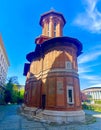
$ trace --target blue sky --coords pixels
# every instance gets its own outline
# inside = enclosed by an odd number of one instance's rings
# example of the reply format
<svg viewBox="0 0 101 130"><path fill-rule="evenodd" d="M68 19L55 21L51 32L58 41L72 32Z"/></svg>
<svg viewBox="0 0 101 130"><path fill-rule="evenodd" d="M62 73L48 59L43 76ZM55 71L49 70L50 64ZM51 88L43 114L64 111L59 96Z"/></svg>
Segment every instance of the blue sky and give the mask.
<svg viewBox="0 0 101 130"><path fill-rule="evenodd" d="M35 38L41 34L41 28L39 24L40 16L43 13L48 11L52 8L53 8L58 12L62 12L67 22L64 28L64 36L68 36L76 38L82 42L83 46L83 53L82 55L78 57L79 71L80 83L81 89L92 87L96 86L101 87L101 0L76 0L72 1L68 0L28 0L0 0L0 31L8 56L10 62L10 66L8 72L8 77L14 76L18 76L19 83L21 84L25 84L25 78L23 75L23 71L24 63L27 62L26 58L26 54L32 51L34 51L35 47Z"/></svg>

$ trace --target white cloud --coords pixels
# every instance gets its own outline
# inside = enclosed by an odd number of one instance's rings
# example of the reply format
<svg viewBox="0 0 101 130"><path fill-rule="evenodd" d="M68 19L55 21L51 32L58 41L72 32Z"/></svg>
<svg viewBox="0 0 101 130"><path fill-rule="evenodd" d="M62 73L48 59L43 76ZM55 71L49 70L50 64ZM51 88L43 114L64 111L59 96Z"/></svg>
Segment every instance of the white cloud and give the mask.
<svg viewBox="0 0 101 130"><path fill-rule="evenodd" d="M98 81L100 79L101 82L101 78L98 77L100 76L92 75L82 74L80 77L83 79L91 81L92 80L94 81Z"/></svg>
<svg viewBox="0 0 101 130"><path fill-rule="evenodd" d="M83 80L84 84L87 83L87 86L90 87L101 87L101 77L98 75L91 75L90 73L90 75L83 73L85 74L80 74L80 78ZM85 88L85 87L84 86L84 88Z"/></svg>
<svg viewBox="0 0 101 130"><path fill-rule="evenodd" d="M94 63L90 65L85 65L79 64L78 71L79 74L88 73L89 72L93 72L93 67L98 67L100 65L101 67L101 63Z"/></svg>
<svg viewBox="0 0 101 130"><path fill-rule="evenodd" d="M78 60L79 65L80 64L85 63L96 60L100 55L101 57L101 50L98 51L94 52L96 51L92 51L92 53L89 52L88 54L84 55L82 55Z"/></svg>
<svg viewBox="0 0 101 130"><path fill-rule="evenodd" d="M92 80L88 82L92 85L92 86L96 84L101 84L101 78L100 78L97 76L98 79Z"/></svg>
<svg viewBox="0 0 101 130"><path fill-rule="evenodd" d="M80 83L82 83L81 88L83 89L91 87L101 87L101 80L100 76L96 75L80 74Z"/></svg>
<svg viewBox="0 0 101 130"><path fill-rule="evenodd" d="M78 69L78 73L81 74L85 73L92 72L92 68L91 70L92 65L90 66L79 65Z"/></svg>
<svg viewBox="0 0 101 130"><path fill-rule="evenodd" d="M100 59L101 53L101 48L98 47L101 47L101 46L94 46L96 47L89 49L91 50L88 50L86 54L79 57L78 61L79 65L78 70L80 78L82 83L82 87L84 88L86 87L91 87L96 85L96 86L101 84L101 76L99 74L100 70L101 62L98 61L101 61ZM87 86L86 85L87 83Z"/></svg>
<svg viewBox="0 0 101 130"><path fill-rule="evenodd" d="M92 85L89 87L101 87L101 83L99 83L97 84Z"/></svg>
<svg viewBox="0 0 101 130"><path fill-rule="evenodd" d="M75 17L74 24L75 24L79 26L81 26L88 30L89 30L94 33L101 33L101 13L97 8L97 6L98 0L85 0L85 12L80 13L76 18Z"/></svg>
<svg viewBox="0 0 101 130"><path fill-rule="evenodd" d="M90 72L92 72L91 68L83 66L79 66L78 71L79 74Z"/></svg>

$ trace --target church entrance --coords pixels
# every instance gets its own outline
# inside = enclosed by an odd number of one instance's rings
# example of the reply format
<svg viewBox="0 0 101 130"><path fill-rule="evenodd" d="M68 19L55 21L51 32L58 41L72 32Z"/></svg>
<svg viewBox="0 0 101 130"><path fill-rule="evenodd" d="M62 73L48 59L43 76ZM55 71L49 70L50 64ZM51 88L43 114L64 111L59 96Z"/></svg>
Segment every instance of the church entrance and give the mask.
<svg viewBox="0 0 101 130"><path fill-rule="evenodd" d="M46 95L44 93L42 96L42 109L45 109L46 101Z"/></svg>

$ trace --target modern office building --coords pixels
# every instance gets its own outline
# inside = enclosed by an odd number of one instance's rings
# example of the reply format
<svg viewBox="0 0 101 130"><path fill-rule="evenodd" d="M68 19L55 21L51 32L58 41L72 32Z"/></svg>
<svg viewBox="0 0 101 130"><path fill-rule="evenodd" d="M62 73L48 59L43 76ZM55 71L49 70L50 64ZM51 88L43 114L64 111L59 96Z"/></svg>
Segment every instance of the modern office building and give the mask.
<svg viewBox="0 0 101 130"><path fill-rule="evenodd" d="M42 26L42 33L39 37L35 39L36 46L35 51L29 53L26 57L29 62L30 63L25 63L24 70L24 75L26 76L25 95L25 105L30 108L29 109L33 107L38 108L45 109L42 113L43 117L43 119L48 120L54 122L67 122L84 121L85 117L85 115L83 111L82 111L80 95L80 89L78 71L77 57L82 53L82 45L80 41L74 38L63 36L63 28L66 23L64 16L60 13L53 10L52 10L41 15L40 21L40 25Z"/></svg>
<svg viewBox="0 0 101 130"><path fill-rule="evenodd" d="M6 82L7 71L10 64L9 63L9 62L6 52L2 39L1 34L0 36L0 104L2 104L3 100L3 96L5 88L4 89L5 80Z"/></svg>
<svg viewBox="0 0 101 130"><path fill-rule="evenodd" d="M92 88L87 88L83 90L82 89L82 93L84 93L86 95L90 95L93 101L94 100L101 100L101 87L90 87Z"/></svg>

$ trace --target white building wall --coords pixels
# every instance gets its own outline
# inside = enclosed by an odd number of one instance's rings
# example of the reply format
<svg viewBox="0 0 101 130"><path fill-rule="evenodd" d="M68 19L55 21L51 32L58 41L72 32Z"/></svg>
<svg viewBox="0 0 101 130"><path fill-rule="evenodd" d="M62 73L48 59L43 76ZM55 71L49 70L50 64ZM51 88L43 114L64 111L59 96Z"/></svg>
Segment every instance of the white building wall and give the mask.
<svg viewBox="0 0 101 130"><path fill-rule="evenodd" d="M6 80L7 73L8 69L9 63L6 52L4 46L1 36L0 37L0 86L3 86Z"/></svg>
<svg viewBox="0 0 101 130"><path fill-rule="evenodd" d="M96 87L92 88L89 88L82 91L84 93L87 95L87 94L91 95L93 100L101 100L101 87Z"/></svg>

